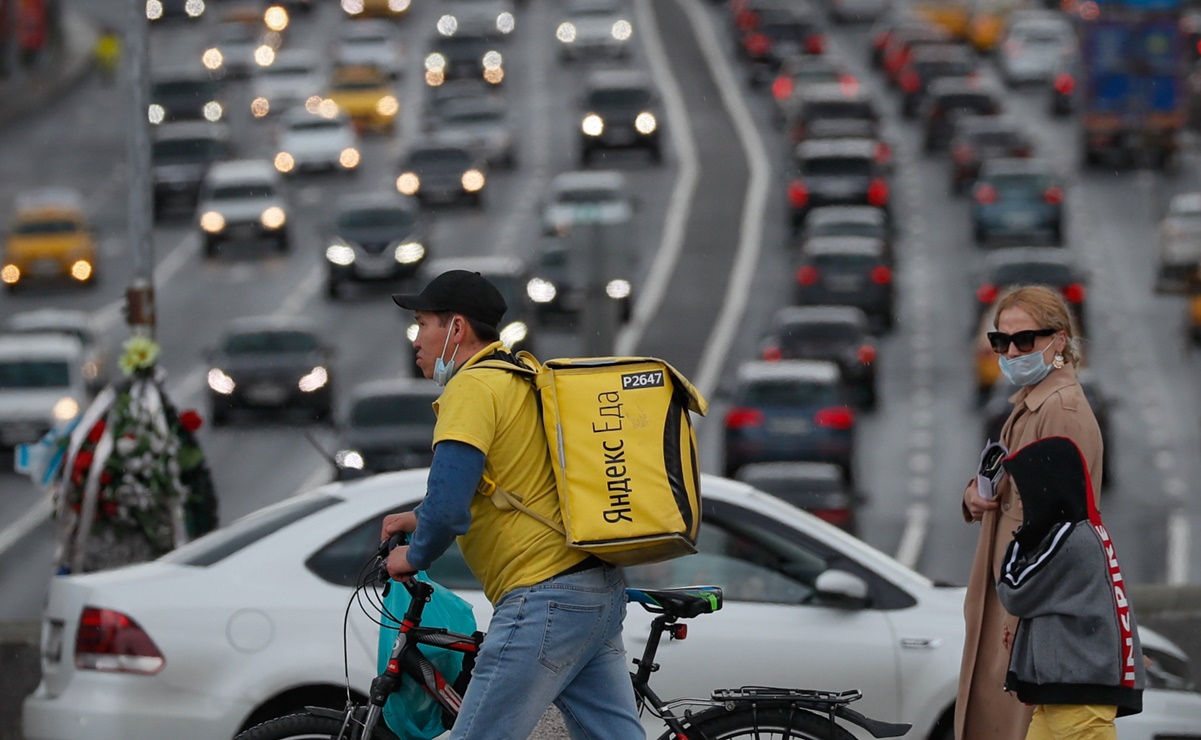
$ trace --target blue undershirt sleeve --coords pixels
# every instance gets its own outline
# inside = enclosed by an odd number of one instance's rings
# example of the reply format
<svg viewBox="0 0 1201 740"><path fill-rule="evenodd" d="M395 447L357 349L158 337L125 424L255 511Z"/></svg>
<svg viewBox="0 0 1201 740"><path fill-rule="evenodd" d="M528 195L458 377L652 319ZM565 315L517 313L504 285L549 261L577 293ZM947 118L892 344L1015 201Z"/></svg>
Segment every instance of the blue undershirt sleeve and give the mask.
<svg viewBox="0 0 1201 740"><path fill-rule="evenodd" d="M418 524L410 539L408 558L411 565L420 570L425 570L448 549L456 537L467 532L471 522L470 506L484 470L486 456L482 451L471 445L453 440L445 440L436 444L428 478L426 497L416 510Z"/></svg>

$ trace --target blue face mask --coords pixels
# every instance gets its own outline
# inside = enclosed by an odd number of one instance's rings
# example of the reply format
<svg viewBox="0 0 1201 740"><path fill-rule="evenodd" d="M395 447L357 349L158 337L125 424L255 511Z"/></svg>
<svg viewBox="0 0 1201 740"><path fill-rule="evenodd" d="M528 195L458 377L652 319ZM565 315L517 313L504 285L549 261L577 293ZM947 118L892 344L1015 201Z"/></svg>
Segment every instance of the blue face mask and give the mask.
<svg viewBox="0 0 1201 740"><path fill-rule="evenodd" d="M459 347L457 343L449 362L443 359L446 350L449 345L450 336L454 328L453 321L451 326L448 330L441 355L436 359L433 371L432 378L439 386L445 386L453 374L455 367L455 362L454 358Z"/></svg>
<svg viewBox="0 0 1201 740"><path fill-rule="evenodd" d="M1002 355L998 357L999 366L1002 372L1011 383L1017 386L1028 386L1036 384L1046 377L1052 369L1052 365L1046 363L1043 357L1043 351L1035 351L1012 359Z"/></svg>

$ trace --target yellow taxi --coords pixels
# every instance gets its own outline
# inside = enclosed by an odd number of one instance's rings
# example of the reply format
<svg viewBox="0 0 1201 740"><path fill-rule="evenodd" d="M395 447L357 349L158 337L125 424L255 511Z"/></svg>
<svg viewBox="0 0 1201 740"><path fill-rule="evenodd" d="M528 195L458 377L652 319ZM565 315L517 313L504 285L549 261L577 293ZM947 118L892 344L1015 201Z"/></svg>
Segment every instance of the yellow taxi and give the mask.
<svg viewBox="0 0 1201 740"><path fill-rule="evenodd" d="M967 39L975 49L981 52L989 52L999 44L1005 33L1009 16L1013 11L1029 7L1027 0L978 0L971 12L967 29Z"/></svg>
<svg viewBox="0 0 1201 740"><path fill-rule="evenodd" d="M973 342L974 368L976 381L977 402L983 404L988 397L993 386L1001 375L997 354L993 351L986 334L994 329L992 324L993 314L991 310L985 310L983 314Z"/></svg>
<svg viewBox="0 0 1201 740"><path fill-rule="evenodd" d="M59 280L88 285L94 284L96 277L96 245L88 225L82 197L77 191L65 188L48 188L27 193L18 197L13 218L4 243L3 265L0 269L0 280L10 291L29 282Z"/></svg>
<svg viewBox="0 0 1201 740"><path fill-rule="evenodd" d="M1193 343L1201 345L1201 285L1199 285L1188 295L1188 305L1187 326L1189 337Z"/></svg>
<svg viewBox="0 0 1201 740"><path fill-rule="evenodd" d="M364 65L336 67L332 75L329 92L325 97L325 104L334 104L348 115L360 131L391 133L395 128L395 122L400 110L400 105L387 72L374 66Z"/></svg>
<svg viewBox="0 0 1201 740"><path fill-rule="evenodd" d="M933 24L944 28L957 39L963 39L967 37L971 13L970 0L916 0L912 7L915 14Z"/></svg>
<svg viewBox="0 0 1201 740"><path fill-rule="evenodd" d="M341 9L351 18L398 18L407 14L411 7L413 0L341 0Z"/></svg>

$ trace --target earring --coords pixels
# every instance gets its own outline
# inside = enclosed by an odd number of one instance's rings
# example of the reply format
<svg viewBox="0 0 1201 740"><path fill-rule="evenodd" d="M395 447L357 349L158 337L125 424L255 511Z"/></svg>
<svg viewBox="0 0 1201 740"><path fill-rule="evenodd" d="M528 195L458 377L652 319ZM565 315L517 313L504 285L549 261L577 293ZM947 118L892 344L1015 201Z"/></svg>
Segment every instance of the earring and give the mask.
<svg viewBox="0 0 1201 740"><path fill-rule="evenodd" d="M1062 354L1057 351L1053 358L1052 366L1056 369L1062 368L1065 364L1065 360Z"/></svg>

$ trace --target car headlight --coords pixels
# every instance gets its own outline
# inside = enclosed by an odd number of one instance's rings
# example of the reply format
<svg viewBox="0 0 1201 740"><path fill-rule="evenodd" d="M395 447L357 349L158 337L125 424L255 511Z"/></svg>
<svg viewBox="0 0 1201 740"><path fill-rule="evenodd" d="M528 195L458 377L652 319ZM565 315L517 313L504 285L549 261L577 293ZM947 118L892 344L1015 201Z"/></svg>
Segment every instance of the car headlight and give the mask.
<svg viewBox="0 0 1201 740"><path fill-rule="evenodd" d="M61 397L54 405L52 411L53 418L57 421L68 421L75 418L78 414L80 410L80 405L74 398L68 397Z"/></svg>
<svg viewBox="0 0 1201 740"><path fill-rule="evenodd" d="M199 223L201 228L206 232L212 234L220 233L224 230L226 223L224 217L219 212L213 211L206 211L200 218Z"/></svg>
<svg viewBox="0 0 1201 740"><path fill-rule="evenodd" d="M405 195L414 195L420 190L420 180L416 173L410 172L405 172L398 176L396 183L396 187L399 192Z"/></svg>
<svg viewBox="0 0 1201 740"><path fill-rule="evenodd" d="M81 282L88 280L91 276L93 271L93 266L88 260L78 260L71 265L70 273L73 278Z"/></svg>
<svg viewBox="0 0 1201 740"><path fill-rule="evenodd" d="M157 20L161 19L163 12L163 6L160 0L147 0L146 7L146 17L150 20Z"/></svg>
<svg viewBox="0 0 1201 740"><path fill-rule="evenodd" d="M339 155L339 164L346 169L353 169L357 167L361 160L361 155L358 149L354 147L346 147Z"/></svg>
<svg viewBox="0 0 1201 740"><path fill-rule="evenodd" d="M411 7L411 0L388 0L388 7L391 12L398 13L406 12Z"/></svg>
<svg viewBox="0 0 1201 740"><path fill-rule="evenodd" d="M605 290L607 295L611 298L616 299L622 299L627 298L630 294L632 289L629 281L622 279L614 279L607 283Z"/></svg>
<svg viewBox="0 0 1201 740"><path fill-rule="evenodd" d="M362 453L356 450L341 450L335 453L334 458L335 464L340 467L361 470L365 468L365 461Z"/></svg>
<svg viewBox="0 0 1201 740"><path fill-rule="evenodd" d="M515 28L515 18L512 13L506 11L498 14L496 21L496 28L503 34L511 34Z"/></svg>
<svg viewBox="0 0 1201 740"><path fill-rule="evenodd" d="M528 297L536 303L548 303L554 300L557 294L557 288L551 281L540 278L532 278L527 284L526 289Z"/></svg>
<svg viewBox="0 0 1201 740"><path fill-rule="evenodd" d="M165 110L162 105L156 103L148 106L148 120L153 125L161 124L165 118Z"/></svg>
<svg viewBox="0 0 1201 740"><path fill-rule="evenodd" d="M447 61L444 55L435 52L426 56L424 64L425 69L429 71L444 71L447 65Z"/></svg>
<svg viewBox="0 0 1201 740"><path fill-rule="evenodd" d="M286 222L286 215L284 210L278 206L271 206L264 210L260 217L260 222L265 228L273 230L281 228Z"/></svg>
<svg viewBox="0 0 1201 740"><path fill-rule="evenodd" d="M305 101L304 107L308 113L317 114L321 112L323 108L330 107L325 105L326 99L319 95L310 95ZM336 113L337 107L331 100L333 113Z"/></svg>
<svg viewBox="0 0 1201 740"><path fill-rule="evenodd" d="M222 370L218 368L213 368L208 372L207 379L209 387L216 392L223 395L231 395L236 387L235 381Z"/></svg>
<svg viewBox="0 0 1201 740"><path fill-rule="evenodd" d="M19 268L13 264L5 264L0 270L0 281L9 285L13 285L19 282L21 278L21 273Z"/></svg>
<svg viewBox="0 0 1201 740"><path fill-rule="evenodd" d="M1147 677L1147 688L1183 691L1191 691L1195 690L1190 667L1187 660L1181 659L1162 651L1144 646L1143 651Z"/></svg>
<svg viewBox="0 0 1201 740"><path fill-rule="evenodd" d="M349 245L339 240L328 245L324 255L328 261L341 266L347 266L353 264L356 260L354 249Z"/></svg>
<svg viewBox="0 0 1201 740"><path fill-rule="evenodd" d="M406 329L406 336L407 340L411 343L415 341L418 335L419 331L419 326L415 323L411 323Z"/></svg>
<svg viewBox="0 0 1201 740"><path fill-rule="evenodd" d="M254 55L255 63L259 66L264 67L272 65L275 60L276 53L274 48L266 43L256 48Z"/></svg>
<svg viewBox="0 0 1201 740"><path fill-rule="evenodd" d="M463 174L461 178L462 188L468 192L474 193L482 190L485 184L485 177L483 173L476 169L470 169Z"/></svg>
<svg viewBox="0 0 1201 740"><path fill-rule="evenodd" d="M206 9L205 1L201 0L187 0L185 3L185 13L191 18L196 18L202 16Z"/></svg>
<svg viewBox="0 0 1201 740"><path fill-rule="evenodd" d="M281 32L286 29L289 24L289 17L286 9L278 5L273 5L264 12L264 22L271 31Z"/></svg>
<svg viewBox="0 0 1201 740"><path fill-rule="evenodd" d="M383 116L391 117L396 115L399 111L400 106L397 97L390 95L385 95L378 100L375 107L377 113Z"/></svg>
<svg viewBox="0 0 1201 740"><path fill-rule="evenodd" d="M444 36L453 36L458 29L458 23L457 19L454 15L446 14L437 19L436 27L439 33Z"/></svg>
<svg viewBox="0 0 1201 740"><path fill-rule="evenodd" d="M274 157L274 165L277 170L282 173L287 173L292 171L295 166L295 161L293 156L289 153L285 151L281 151Z"/></svg>
<svg viewBox="0 0 1201 740"><path fill-rule="evenodd" d="M202 113L205 119L211 122L217 122L221 120L224 113L223 107L218 101L210 101L204 104Z"/></svg>
<svg viewBox="0 0 1201 740"><path fill-rule="evenodd" d="M648 135L655 131L657 127L657 121L655 117L652 113L643 111L635 119L635 127L641 134Z"/></svg>
<svg viewBox="0 0 1201 740"><path fill-rule="evenodd" d="M500 68L503 64L503 58L501 54L493 49L484 54L481 61L484 68L487 69Z"/></svg>
<svg viewBox="0 0 1201 740"><path fill-rule="evenodd" d="M421 243L415 242L408 242L397 245L394 252L395 259L398 263L405 264L413 264L423 259L425 255L425 248Z"/></svg>
<svg viewBox="0 0 1201 740"><path fill-rule="evenodd" d="M363 0L341 0L341 7L343 11L350 15L358 15L363 13L364 9L364 4Z"/></svg>
<svg viewBox="0 0 1201 740"><path fill-rule="evenodd" d="M604 123L603 119L599 114L591 113L584 117L581 127L584 134L592 137L600 136L604 130Z"/></svg>
<svg viewBox="0 0 1201 740"><path fill-rule="evenodd" d="M506 325L499 333L502 344L507 347L512 347L524 340L528 333L528 326L523 322L517 320Z"/></svg>
<svg viewBox="0 0 1201 740"><path fill-rule="evenodd" d="M623 19L615 22L611 28L611 34L613 38L619 41L628 41L632 35L632 24L628 21Z"/></svg>
<svg viewBox="0 0 1201 740"><path fill-rule="evenodd" d="M263 96L256 96L250 105L252 116L256 118L262 118L268 116L270 109L270 104L268 99Z"/></svg>
<svg viewBox="0 0 1201 740"><path fill-rule="evenodd" d="M205 50L202 55L202 63L207 69L215 71L221 69L224 64L224 60L223 53L217 47L212 47Z"/></svg>
<svg viewBox="0 0 1201 740"><path fill-rule="evenodd" d="M329 379L328 370L322 366L316 366L308 373L300 378L298 385L299 389L303 392L313 392L325 386Z"/></svg>
<svg viewBox="0 0 1201 740"><path fill-rule="evenodd" d="M562 22L556 30L556 37L560 42L570 44L576 40L577 30L573 23L569 22Z"/></svg>

